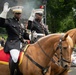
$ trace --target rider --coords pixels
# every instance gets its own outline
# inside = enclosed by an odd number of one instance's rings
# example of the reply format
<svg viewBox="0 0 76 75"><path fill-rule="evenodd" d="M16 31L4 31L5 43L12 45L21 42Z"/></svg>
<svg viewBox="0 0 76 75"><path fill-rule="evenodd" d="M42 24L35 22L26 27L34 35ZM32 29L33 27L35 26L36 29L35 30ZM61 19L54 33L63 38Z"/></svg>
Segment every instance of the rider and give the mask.
<svg viewBox="0 0 76 75"><path fill-rule="evenodd" d="M30 39L28 38L32 35L28 36L30 35L25 32L23 32L23 29L21 24L20 21L22 10L23 7L21 6L16 6L12 8L8 8L9 3L8 5L7 1L5 4L4 2L4 7L2 13L0 15L0 27L6 28L6 29L8 36L7 40L5 44L4 51L8 53L10 53L11 57L10 63L9 67L10 65L10 75L13 75L14 74L14 70L15 70L17 64L20 51L22 47L22 42L24 42L24 39ZM12 9L14 16L15 17L11 18L6 19L7 14L10 9Z"/></svg>
<svg viewBox="0 0 76 75"><path fill-rule="evenodd" d="M28 26L28 30L29 28L32 32L33 30L36 31L38 33L42 33L46 35L48 35L48 32L45 26L42 21L43 15L44 10L42 9L33 9L33 10L29 19Z"/></svg>

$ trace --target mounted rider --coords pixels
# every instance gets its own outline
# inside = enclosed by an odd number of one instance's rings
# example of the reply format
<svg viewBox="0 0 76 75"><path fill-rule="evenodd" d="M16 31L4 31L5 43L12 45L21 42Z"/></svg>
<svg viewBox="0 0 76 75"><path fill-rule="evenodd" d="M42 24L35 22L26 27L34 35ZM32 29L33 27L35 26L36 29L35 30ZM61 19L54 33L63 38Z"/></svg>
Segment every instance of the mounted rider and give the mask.
<svg viewBox="0 0 76 75"><path fill-rule="evenodd" d="M32 30L31 31L31 32L35 31L42 36L48 35L48 33L47 29L43 23L42 21L44 10L45 9L33 9L30 17L29 18L28 25L28 29ZM40 38L39 36L38 38Z"/></svg>
<svg viewBox="0 0 76 75"><path fill-rule="evenodd" d="M22 43L25 42L25 39L30 39L28 38L32 35L30 33L30 35L27 33L23 31L22 23L20 23L20 20L23 7L21 6L16 6L12 8L8 8L9 4L6 2L5 4L4 2L4 7L2 13L0 15L0 27L5 28L6 28L6 29L8 36L7 40L5 44L4 50L6 53L10 53L11 57L9 67L10 65L10 75L14 75L14 71L16 67L18 60L19 55L22 47ZM14 16L13 18L6 18L7 14L10 9L12 9Z"/></svg>

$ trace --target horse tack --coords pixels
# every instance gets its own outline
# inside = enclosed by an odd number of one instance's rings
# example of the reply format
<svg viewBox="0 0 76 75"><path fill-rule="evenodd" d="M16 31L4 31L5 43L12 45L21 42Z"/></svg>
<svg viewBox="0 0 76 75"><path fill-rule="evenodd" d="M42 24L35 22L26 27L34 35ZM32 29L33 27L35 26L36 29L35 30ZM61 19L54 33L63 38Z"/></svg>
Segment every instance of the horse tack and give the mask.
<svg viewBox="0 0 76 75"><path fill-rule="evenodd" d="M59 48L60 51L61 59L57 60L60 62L61 62L61 66L63 67L63 61L69 63L71 62L67 60L62 57L62 42L65 41L61 38L63 38L63 34L60 38L59 43L55 51L56 52ZM51 59L54 63L59 64L57 63L45 53L39 42L37 42L43 53L50 59Z"/></svg>
<svg viewBox="0 0 76 75"><path fill-rule="evenodd" d="M61 57L60 60L55 52L55 56L58 58L58 62L60 62L62 67L64 68L66 67L63 67L63 62L71 63L71 62L63 58L62 53L63 55L62 50L63 50L62 47L62 41L65 41L61 39L63 38L60 38L59 44L56 49L56 50L60 49L60 53ZM54 61L57 65L58 63L55 62L53 58L52 57L53 63Z"/></svg>
<svg viewBox="0 0 76 75"><path fill-rule="evenodd" d="M23 56L27 50L27 49L30 45L31 44L27 44L24 48L21 58L19 62L19 66L22 62L23 58Z"/></svg>
<svg viewBox="0 0 76 75"><path fill-rule="evenodd" d="M61 39L63 38L60 38L60 41L58 47L56 49L58 50L60 47L60 53L61 57L60 60L56 52L54 55L58 60L56 62L53 57L51 61L58 66L62 66L62 68L64 68L62 72L59 74L56 75L61 75L62 74L67 70L69 69L67 67L63 67L63 62L71 63L71 62L67 60L62 57L62 41L65 41ZM61 64L59 64L60 61Z"/></svg>
<svg viewBox="0 0 76 75"><path fill-rule="evenodd" d="M57 70L57 72L53 75L57 74L55 75L61 75L65 73L67 74L67 73L69 69L70 68L62 67L64 68L60 68L59 61L60 62L61 61L69 63L71 63L71 61L69 61L63 58L60 60L57 54L53 55L59 60L55 61L56 60L52 59L52 63L56 64L54 66L54 68L57 64L57 69L59 68L62 70L60 72ZM62 51L62 49L65 47L61 47L61 52ZM71 48L72 51L74 48ZM62 41L64 41L63 39ZM55 72L54 70L53 72ZM62 44L62 43L61 42L61 44ZM62 54L63 53L61 53L61 54ZM56 71L56 68L55 69Z"/></svg>
<svg viewBox="0 0 76 75"><path fill-rule="evenodd" d="M24 54L28 57L26 58L29 58L31 62L41 69L43 71L41 71L43 75L45 75L45 73L49 70L47 69L51 66L48 66L45 68L32 59L28 54Z"/></svg>
<svg viewBox="0 0 76 75"><path fill-rule="evenodd" d="M48 66L45 68L32 59L28 54L24 54L27 56L28 59L29 57L30 61L42 70L42 74L45 75L48 70L50 66ZM63 34L60 38L59 43L55 51L55 53L58 49L62 50L62 43L63 39L62 41ZM51 59L49 55L48 57L48 53L47 55L41 46L38 40L37 42L40 48L40 51L41 49L43 53L51 60L52 58Z"/></svg>
<svg viewBox="0 0 76 75"><path fill-rule="evenodd" d="M42 69L38 68L38 66L36 67L37 66L33 64L30 60L29 58L28 60L28 56L27 58L25 54L27 54L31 56L32 57L34 57L32 58L40 64L44 66L45 67L43 68L48 67L48 63L51 61L49 59L52 58L53 55L55 51L54 48L54 44L59 41L59 40L61 36L61 34L57 35L59 34L54 35L52 36L53 35L47 36L46 36L42 38L39 40L38 40L41 46L44 50L45 53L51 57L49 58L48 60L47 57L42 53L41 49L38 44L37 42L34 44L30 45L28 49L27 48L27 53L26 51L23 57L23 60L21 64L22 65L19 65L20 72L24 73L22 74L25 75L32 75L30 74L35 75L42 75L42 71L41 73ZM0 69L0 75L9 75L9 67L4 65L2 66L5 66L5 69L3 73L1 73L3 69ZM45 44L43 44L44 39L45 40L47 40ZM5 70L8 69L8 72ZM47 68L45 71L46 73ZM25 64L28 63L30 64ZM50 52L50 56L49 54ZM47 59L47 61L45 60ZM1 66L0 68L2 68ZM43 75L45 75L44 73ZM66 43L66 40L65 41ZM52 42L54 43L51 43Z"/></svg>
<svg viewBox="0 0 76 75"><path fill-rule="evenodd" d="M28 54L24 53L27 58L31 60L30 61L42 70L43 71L41 71L43 75L45 75L48 70L48 68L51 66L47 66L46 68L42 66L32 59ZM39 46L41 45L39 44L38 42Z"/></svg>

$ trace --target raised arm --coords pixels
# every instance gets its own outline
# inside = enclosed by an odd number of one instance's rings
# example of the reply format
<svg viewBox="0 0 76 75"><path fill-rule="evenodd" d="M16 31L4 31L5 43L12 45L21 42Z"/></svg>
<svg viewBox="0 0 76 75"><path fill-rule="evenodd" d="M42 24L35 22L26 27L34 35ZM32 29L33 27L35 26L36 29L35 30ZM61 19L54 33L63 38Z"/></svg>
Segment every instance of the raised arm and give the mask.
<svg viewBox="0 0 76 75"><path fill-rule="evenodd" d="M28 20L28 27L26 27L30 30L31 30L33 19L34 21L35 15L35 10L33 9L30 16Z"/></svg>
<svg viewBox="0 0 76 75"><path fill-rule="evenodd" d="M5 2L7 3L4 3L4 7L2 13L0 15L0 26L4 25L5 24L5 20L8 12L10 9L9 7L8 9L9 3Z"/></svg>

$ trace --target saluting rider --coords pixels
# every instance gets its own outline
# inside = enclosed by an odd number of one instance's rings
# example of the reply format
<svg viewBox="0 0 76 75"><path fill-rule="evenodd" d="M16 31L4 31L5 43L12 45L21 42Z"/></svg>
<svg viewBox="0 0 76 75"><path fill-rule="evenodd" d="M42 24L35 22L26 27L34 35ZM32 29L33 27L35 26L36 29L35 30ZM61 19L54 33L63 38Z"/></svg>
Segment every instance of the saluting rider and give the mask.
<svg viewBox="0 0 76 75"><path fill-rule="evenodd" d="M44 24L43 24L42 19L43 18L44 9L33 9L31 15L30 14L29 21L28 21L28 29L31 30L31 33L32 31L36 31L38 33L38 35L40 34L43 34L43 36L48 35L48 32ZM37 38L40 38L40 36L36 36ZM42 35L41 36L42 36Z"/></svg>
<svg viewBox="0 0 76 75"><path fill-rule="evenodd" d="M6 18L7 14L10 9L11 8L8 8L9 3L8 5L7 1L4 5L4 8L1 14L0 15L0 27L6 28L6 29L8 36L7 40L5 44L4 51L8 53L10 53L11 57L10 64L10 75L13 75L14 74L14 70L16 67L19 55L20 51L22 47L22 42L24 42L24 39L29 39L29 37L31 37L31 33L30 35L25 32L23 32L23 28L20 26L22 26L20 22L20 21L22 10L23 7L21 6L16 6L12 8L12 9L14 16L13 18L7 18L9 19Z"/></svg>

